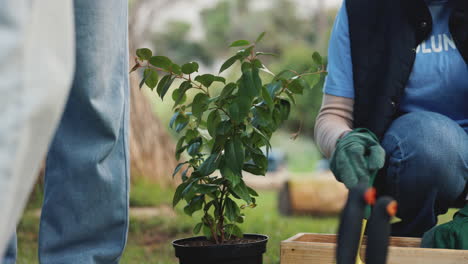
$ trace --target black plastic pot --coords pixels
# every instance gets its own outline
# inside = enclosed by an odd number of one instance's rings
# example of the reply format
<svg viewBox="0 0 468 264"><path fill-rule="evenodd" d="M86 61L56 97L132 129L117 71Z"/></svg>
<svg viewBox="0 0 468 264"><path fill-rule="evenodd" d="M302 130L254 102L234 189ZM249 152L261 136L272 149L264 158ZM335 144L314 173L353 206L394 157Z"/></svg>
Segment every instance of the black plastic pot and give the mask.
<svg viewBox="0 0 468 264"><path fill-rule="evenodd" d="M253 234L245 234L243 238L255 240L255 242L240 244L213 245L207 246L189 246L185 244L190 241L199 241L205 239L204 237L195 237L177 240L173 241L172 243L175 249L175 255L179 258L180 264L263 264L263 255L266 251L266 245L268 240L268 236Z"/></svg>

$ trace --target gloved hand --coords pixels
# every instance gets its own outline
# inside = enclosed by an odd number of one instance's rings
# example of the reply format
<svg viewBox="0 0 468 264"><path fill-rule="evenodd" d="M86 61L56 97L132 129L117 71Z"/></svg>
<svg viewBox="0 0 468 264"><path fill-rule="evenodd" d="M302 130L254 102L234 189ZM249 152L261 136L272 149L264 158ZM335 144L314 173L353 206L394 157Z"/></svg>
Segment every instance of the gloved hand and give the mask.
<svg viewBox="0 0 468 264"><path fill-rule="evenodd" d="M435 227L425 233L422 239L421 247L428 248L434 248L457 249L468 250L468 204L462 209L456 213L453 220L449 222Z"/></svg>
<svg viewBox="0 0 468 264"><path fill-rule="evenodd" d="M347 134L337 142L336 148L332 155L330 162L330 168L337 180L345 184L345 186L349 189L360 183L365 183L372 186L371 178L384 166L385 160L385 150L380 146L378 138L370 131L368 129L358 128Z"/></svg>

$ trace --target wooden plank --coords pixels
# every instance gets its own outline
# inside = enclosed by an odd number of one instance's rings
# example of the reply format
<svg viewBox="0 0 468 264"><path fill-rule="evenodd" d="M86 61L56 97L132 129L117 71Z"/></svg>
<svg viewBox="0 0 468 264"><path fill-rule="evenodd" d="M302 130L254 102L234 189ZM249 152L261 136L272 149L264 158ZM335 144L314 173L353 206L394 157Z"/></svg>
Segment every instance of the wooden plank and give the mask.
<svg viewBox="0 0 468 264"><path fill-rule="evenodd" d="M409 248L393 247L389 247L389 254L387 264L468 264L468 250L459 250L437 249Z"/></svg>
<svg viewBox="0 0 468 264"><path fill-rule="evenodd" d="M288 239L283 241L283 242L287 242L298 241L301 239L302 239L308 235L308 233L299 233L294 236Z"/></svg>
<svg viewBox="0 0 468 264"><path fill-rule="evenodd" d="M308 264L312 263L327 264L335 264L334 258L335 252L336 235L301 233L281 243L281 264ZM388 264L468 264L468 250L429 249L419 248L420 243L420 239L412 238L393 237L389 240L391 245L389 249ZM365 244L361 249L361 256L364 257L365 253Z"/></svg>
<svg viewBox="0 0 468 264"><path fill-rule="evenodd" d="M343 208L346 202L348 193L347 189L343 184L336 181L332 174L327 177L319 177L304 179L292 179L287 182L288 198L290 205L291 213L298 214L319 215L323 216L332 215L338 215Z"/></svg>
<svg viewBox="0 0 468 264"><path fill-rule="evenodd" d="M335 264L334 256L335 248L334 244L328 243L304 242L288 242L281 244L281 264L310 264L314 263L321 264Z"/></svg>

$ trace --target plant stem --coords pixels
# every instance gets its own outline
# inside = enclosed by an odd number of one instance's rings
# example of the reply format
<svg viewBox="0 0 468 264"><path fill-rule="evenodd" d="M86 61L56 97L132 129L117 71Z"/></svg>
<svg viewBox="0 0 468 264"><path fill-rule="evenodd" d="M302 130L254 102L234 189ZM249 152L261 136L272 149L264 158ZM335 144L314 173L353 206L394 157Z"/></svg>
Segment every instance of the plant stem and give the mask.
<svg viewBox="0 0 468 264"><path fill-rule="evenodd" d="M190 77L188 78L182 75L176 75L177 78L186 80L187 81L191 82L194 86L194 88L201 90L206 94L209 96L210 96L208 89L204 90L202 85L200 84L198 84L192 80L191 79ZM150 68L150 67L155 69L159 71L165 72L170 74L174 74L173 72L166 70L165 69L153 66L152 65L148 63L147 67Z"/></svg>
<svg viewBox="0 0 468 264"><path fill-rule="evenodd" d="M224 184L223 187L221 198L222 196L221 203L221 208L219 213L220 217L219 224L218 222L218 227L220 231L221 236L221 240L223 243L225 239L224 222L224 212L226 201L227 196L226 187ZM222 203L223 201L224 199L224 203Z"/></svg>

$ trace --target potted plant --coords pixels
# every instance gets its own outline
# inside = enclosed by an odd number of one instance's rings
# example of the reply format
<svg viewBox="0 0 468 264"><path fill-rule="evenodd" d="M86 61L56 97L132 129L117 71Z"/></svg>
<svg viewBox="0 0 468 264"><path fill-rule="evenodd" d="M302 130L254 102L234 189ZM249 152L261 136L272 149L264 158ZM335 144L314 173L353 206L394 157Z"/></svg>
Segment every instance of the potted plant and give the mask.
<svg viewBox="0 0 468 264"><path fill-rule="evenodd" d="M184 151L188 158L175 167L173 176L180 174L182 179L175 192L173 199L173 207L182 201L186 202L184 212L191 216L196 212L201 212L201 219L193 228L194 235L200 233L204 235L175 241L173 245L181 264L221 263L244 264L262 263L262 255L266 251L267 235L243 234L239 226L244 220L243 208L255 208L258 194L243 181L243 171L258 175L265 175L268 165L267 157L271 148L270 139L272 135L288 117L295 97L311 86L304 80L304 76L313 76L318 84L325 74L321 56L315 52L312 57L316 67L310 72L300 74L291 70L285 70L275 75L259 60L264 56L275 56L272 54L256 51L257 45L266 34L262 33L254 43L240 39L229 46L241 48L220 67L219 75L236 63L241 64L238 81L227 83L225 78L215 74L198 74L199 64L194 61L179 66L165 56L153 56L152 51L145 48L136 50L136 63L131 72L139 69L143 70L140 87L145 84L163 99L176 79L180 81L172 93L174 114L169 125L181 136L177 144L175 156L179 160ZM187 102L187 91L196 91L193 100ZM269 82L259 76L261 71L271 76ZM213 86L223 87L217 93Z"/></svg>

